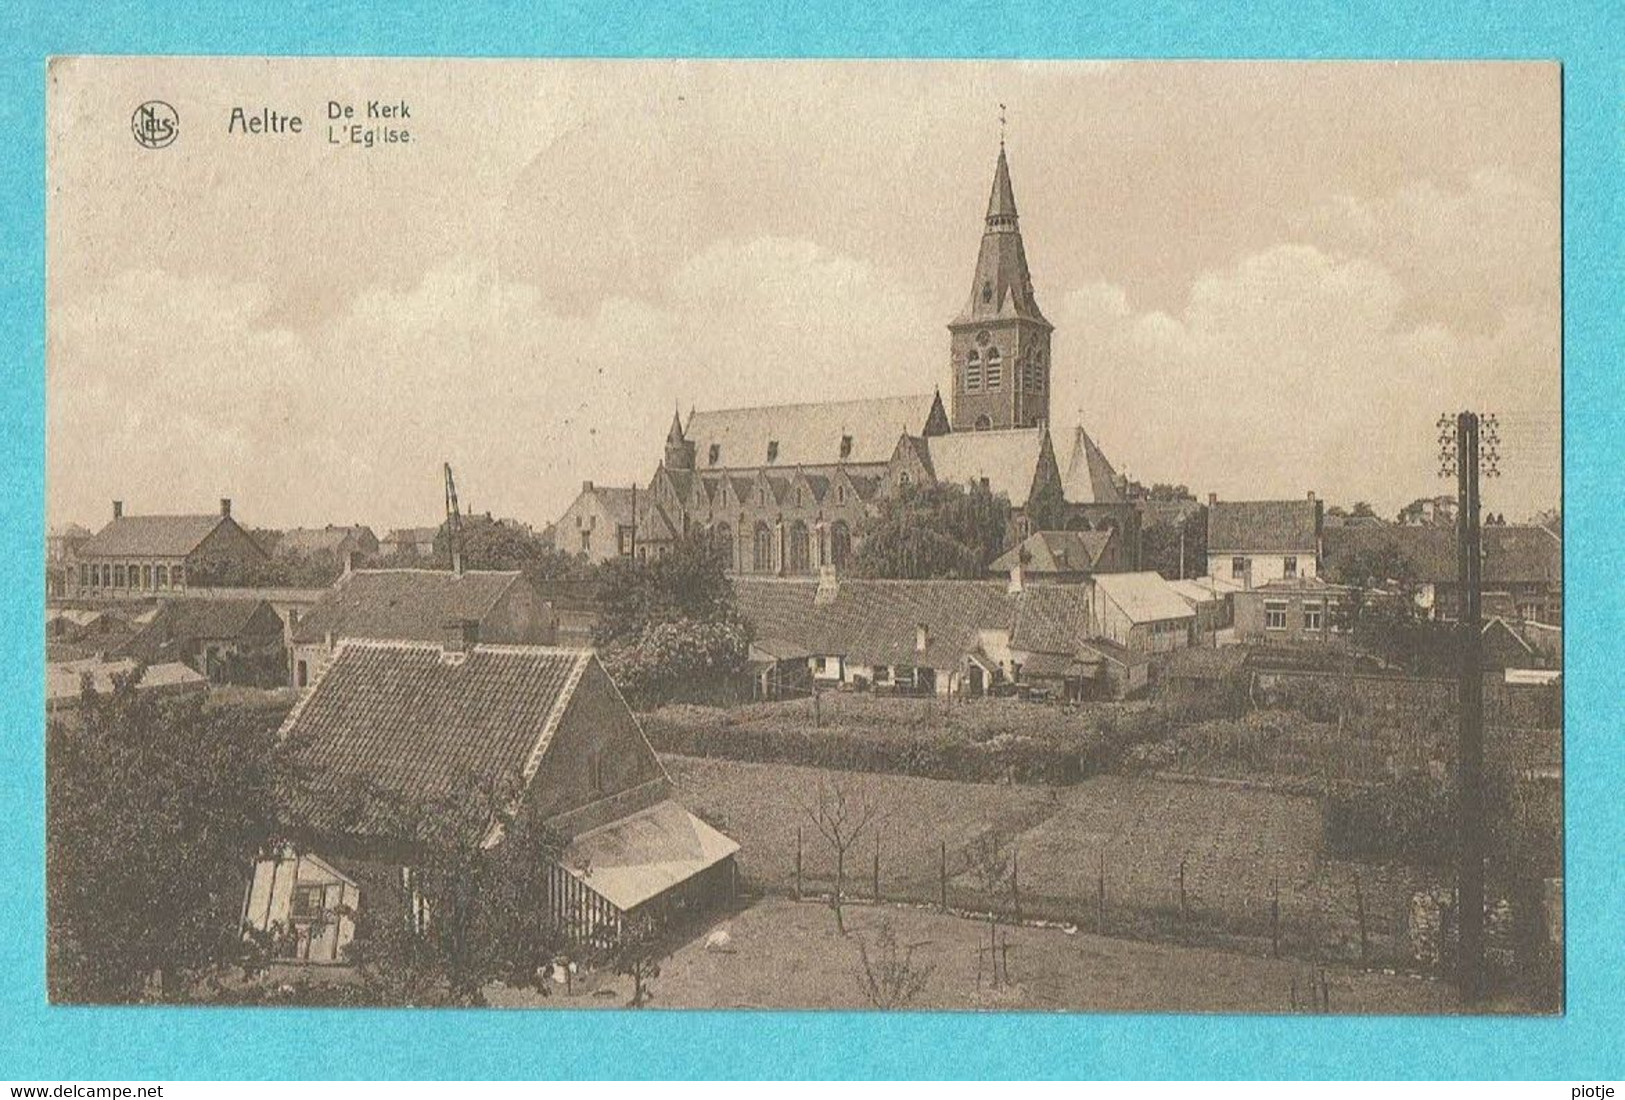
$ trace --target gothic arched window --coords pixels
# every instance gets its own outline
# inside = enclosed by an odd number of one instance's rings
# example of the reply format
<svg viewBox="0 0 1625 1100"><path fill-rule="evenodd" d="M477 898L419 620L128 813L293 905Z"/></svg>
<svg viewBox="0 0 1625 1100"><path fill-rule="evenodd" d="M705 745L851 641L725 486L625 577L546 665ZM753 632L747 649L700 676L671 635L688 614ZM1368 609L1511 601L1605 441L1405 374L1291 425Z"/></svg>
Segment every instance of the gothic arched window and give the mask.
<svg viewBox="0 0 1625 1100"><path fill-rule="evenodd" d="M764 521L757 521L753 532L752 567L754 572L771 572L773 567L772 531Z"/></svg>
<svg viewBox="0 0 1625 1100"><path fill-rule="evenodd" d="M974 430L979 431L987 431L991 429L992 425L988 415L985 414L978 416L974 424Z"/></svg>
<svg viewBox="0 0 1625 1100"><path fill-rule="evenodd" d="M830 527L830 547L831 563L838 569L845 567L851 558L852 549L850 528L845 521L837 521Z"/></svg>
<svg viewBox="0 0 1625 1100"><path fill-rule="evenodd" d="M810 541L809 529L804 522L797 520L791 525L788 535L788 559L787 571L794 573L807 573L811 571Z"/></svg>

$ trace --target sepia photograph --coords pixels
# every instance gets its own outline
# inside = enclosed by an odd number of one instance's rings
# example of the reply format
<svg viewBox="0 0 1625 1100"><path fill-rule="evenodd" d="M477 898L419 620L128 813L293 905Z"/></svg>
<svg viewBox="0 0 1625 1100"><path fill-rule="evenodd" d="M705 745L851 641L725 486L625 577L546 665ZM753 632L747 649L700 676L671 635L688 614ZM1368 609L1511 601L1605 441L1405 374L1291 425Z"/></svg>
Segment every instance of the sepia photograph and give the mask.
<svg viewBox="0 0 1625 1100"><path fill-rule="evenodd" d="M1561 1016L1565 1011L1562 67L1554 62L536 60L57 56L45 72L45 830L48 997L53 1004L830 1010L1395 1016Z"/></svg>

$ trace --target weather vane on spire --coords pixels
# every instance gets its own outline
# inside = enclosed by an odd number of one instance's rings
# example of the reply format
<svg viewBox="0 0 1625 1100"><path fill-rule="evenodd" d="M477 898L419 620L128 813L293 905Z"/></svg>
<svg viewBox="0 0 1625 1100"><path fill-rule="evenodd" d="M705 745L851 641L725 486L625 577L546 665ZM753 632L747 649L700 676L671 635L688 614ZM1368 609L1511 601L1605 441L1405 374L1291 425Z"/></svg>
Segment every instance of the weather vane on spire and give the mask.
<svg viewBox="0 0 1625 1100"><path fill-rule="evenodd" d="M999 138L1001 150L1005 147L1006 110L1006 106L1002 101L999 105Z"/></svg>

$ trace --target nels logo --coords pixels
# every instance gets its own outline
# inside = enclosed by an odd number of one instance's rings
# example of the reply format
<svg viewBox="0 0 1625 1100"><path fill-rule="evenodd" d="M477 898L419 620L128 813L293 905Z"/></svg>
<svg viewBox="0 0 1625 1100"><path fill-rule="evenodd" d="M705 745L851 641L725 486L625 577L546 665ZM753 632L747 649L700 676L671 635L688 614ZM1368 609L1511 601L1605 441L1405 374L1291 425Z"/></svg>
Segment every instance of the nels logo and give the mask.
<svg viewBox="0 0 1625 1100"><path fill-rule="evenodd" d="M177 138L179 130L178 114L172 106L160 100L152 100L139 105L132 116L131 125L135 140L146 149L158 149L166 147Z"/></svg>

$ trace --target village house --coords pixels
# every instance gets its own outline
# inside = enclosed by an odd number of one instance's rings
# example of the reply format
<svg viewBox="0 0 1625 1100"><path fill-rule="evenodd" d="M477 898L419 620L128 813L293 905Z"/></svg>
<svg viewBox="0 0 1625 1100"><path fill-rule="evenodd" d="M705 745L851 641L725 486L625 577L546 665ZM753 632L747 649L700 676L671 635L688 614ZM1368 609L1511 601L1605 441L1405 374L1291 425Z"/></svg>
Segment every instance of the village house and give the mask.
<svg viewBox="0 0 1625 1100"><path fill-rule="evenodd" d="M547 911L535 913L538 929L552 923L574 941L604 945L635 924L667 925L733 897L737 844L687 811L628 706L592 651L532 646L466 644L454 636L442 644L413 641L345 641L282 726L299 772L311 778L295 803L301 842L258 862L243 901L244 929L281 933L281 957L293 963L342 964L359 915L372 911L419 926L432 916L412 885L417 851L410 839L390 834L372 815L349 815L346 792L363 783L408 806L459 797L465 776L486 782L512 777L521 791L519 811L555 830L566 843L552 874ZM501 844L501 833L493 831L485 846Z"/></svg>
<svg viewBox="0 0 1625 1100"><path fill-rule="evenodd" d="M203 562L237 563L248 567L268 561L265 551L232 517L230 499L222 498L218 513L206 515L163 515L125 516L122 501L113 501L113 519L103 529L79 546L73 575L73 596L135 598L185 591L197 566Z"/></svg>
<svg viewBox="0 0 1625 1100"><path fill-rule="evenodd" d="M327 525L321 528L294 528L282 532L275 548L275 555L281 557L328 555L341 562L353 555L357 561L366 562L374 560L380 555L381 544L371 528L365 525L340 526Z"/></svg>
<svg viewBox="0 0 1625 1100"><path fill-rule="evenodd" d="M754 674L780 684L800 683L804 666L815 686L893 693L976 696L1034 689L1065 698L1118 697L1145 687L1153 657L1188 643L1191 612L1155 574L1100 575L1087 584L1060 585L1027 584L1019 573L1009 581L847 579L827 570L818 580L737 576L733 585L740 611L755 629Z"/></svg>
<svg viewBox="0 0 1625 1100"><path fill-rule="evenodd" d="M519 644L550 644L556 635L551 610L518 571L391 569L356 569L347 573L291 628L291 685L306 688L343 640L351 639L382 639L438 643L451 632L472 642Z"/></svg>
<svg viewBox="0 0 1625 1100"><path fill-rule="evenodd" d="M1317 576L1322 552L1323 506L1311 491L1303 501L1220 501L1215 493L1209 496L1207 543L1207 575L1232 581L1247 589L1275 580Z"/></svg>
<svg viewBox="0 0 1625 1100"><path fill-rule="evenodd" d="M379 544L379 555L384 558L433 558L435 553L435 542L439 529L435 526L392 529Z"/></svg>
<svg viewBox="0 0 1625 1100"><path fill-rule="evenodd" d="M555 524L555 548L564 553L580 555L595 564L618 557L632 558L636 548L634 510L638 493L631 487L598 486L589 480L584 482L576 498Z"/></svg>
<svg viewBox="0 0 1625 1100"><path fill-rule="evenodd" d="M1268 644L1337 641L1345 636L1345 620L1351 590L1318 577L1297 577L1277 579L1234 594L1235 633L1238 641L1251 644Z"/></svg>
<svg viewBox="0 0 1625 1100"><path fill-rule="evenodd" d="M281 686L287 680L284 623L269 601L262 599L184 599L164 600L148 622L117 653L148 663L178 661L204 675L210 683L228 683L267 687Z"/></svg>

